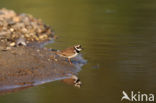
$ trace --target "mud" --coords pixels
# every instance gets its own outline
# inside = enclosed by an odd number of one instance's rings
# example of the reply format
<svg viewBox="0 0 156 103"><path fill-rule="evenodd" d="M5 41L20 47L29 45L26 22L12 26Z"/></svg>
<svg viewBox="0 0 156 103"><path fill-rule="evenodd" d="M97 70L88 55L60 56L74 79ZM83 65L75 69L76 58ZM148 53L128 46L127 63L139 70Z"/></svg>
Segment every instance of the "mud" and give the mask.
<svg viewBox="0 0 156 103"><path fill-rule="evenodd" d="M69 64L67 60L64 58L58 56L53 52L46 48L27 47L21 46L23 47L12 47L12 49L7 51L0 51L0 92L9 91L7 90L15 89L23 87L29 87L57 80L68 78L72 75L75 74L77 74L78 71L80 71L80 66L77 66L73 64Z"/></svg>
<svg viewBox="0 0 156 103"><path fill-rule="evenodd" d="M71 64L64 58L57 55L56 56L56 51L51 51L55 48L49 49L44 47L46 44L54 42L51 39L55 37L52 30L41 21L42 20L37 19L30 15L24 14L16 14L14 11L5 9L1 9L0 12L0 94L4 94L10 92L15 92L15 91L38 85L49 82L57 80L65 79L71 77L71 75L75 75L80 71L81 67L81 66L85 64L85 60L80 56L73 60L73 64ZM27 44L28 45L22 46L16 45L16 41L21 37L25 39L27 41L21 41L23 42Z"/></svg>

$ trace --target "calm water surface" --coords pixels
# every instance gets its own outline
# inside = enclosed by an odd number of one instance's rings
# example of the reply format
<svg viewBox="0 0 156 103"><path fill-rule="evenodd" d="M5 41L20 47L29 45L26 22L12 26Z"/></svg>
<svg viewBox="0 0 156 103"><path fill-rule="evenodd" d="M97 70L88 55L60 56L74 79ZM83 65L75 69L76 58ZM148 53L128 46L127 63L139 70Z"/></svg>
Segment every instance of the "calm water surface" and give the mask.
<svg viewBox="0 0 156 103"><path fill-rule="evenodd" d="M81 44L85 50L82 53L84 58L89 62L81 69L79 76L83 83L82 89L75 88L71 86L65 84L58 81L38 86L21 91L13 93L0 96L0 103L69 103L121 103L122 91L130 92L131 90L135 91L139 91L143 93L155 93L156 89L156 80L155 82L156 74L156 28L156 0L87 0L26 0L0 0L0 7L3 8L3 7L16 10L19 13L23 13L23 12L31 14L36 17L40 18L46 23L55 28L56 34L59 38L52 44L47 46L56 49L61 49L77 44Z"/></svg>

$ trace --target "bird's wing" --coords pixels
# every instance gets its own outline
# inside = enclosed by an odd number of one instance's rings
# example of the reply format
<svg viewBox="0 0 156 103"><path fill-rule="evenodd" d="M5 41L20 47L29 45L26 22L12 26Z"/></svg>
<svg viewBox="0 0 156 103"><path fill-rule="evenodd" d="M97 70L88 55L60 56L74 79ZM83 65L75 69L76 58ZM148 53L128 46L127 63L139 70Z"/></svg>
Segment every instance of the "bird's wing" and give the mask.
<svg viewBox="0 0 156 103"><path fill-rule="evenodd" d="M70 56L75 53L75 52L74 48L67 48L67 49L60 51L60 53L59 54L63 56Z"/></svg>
<svg viewBox="0 0 156 103"><path fill-rule="evenodd" d="M60 53L64 56L70 56L74 54L76 52L71 51L68 51Z"/></svg>
<svg viewBox="0 0 156 103"><path fill-rule="evenodd" d="M68 48L66 49L61 51L62 56L63 55L66 55L67 56L75 53L75 49L73 48Z"/></svg>

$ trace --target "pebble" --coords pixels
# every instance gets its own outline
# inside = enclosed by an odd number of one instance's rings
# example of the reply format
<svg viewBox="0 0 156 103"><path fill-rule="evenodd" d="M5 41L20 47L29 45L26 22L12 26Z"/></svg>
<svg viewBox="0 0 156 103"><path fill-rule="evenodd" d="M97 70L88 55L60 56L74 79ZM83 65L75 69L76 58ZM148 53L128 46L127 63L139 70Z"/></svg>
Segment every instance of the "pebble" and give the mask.
<svg viewBox="0 0 156 103"><path fill-rule="evenodd" d="M25 41L22 43L30 43L35 41L36 42L40 42L47 41L54 37L54 31L49 26L45 24L39 19L37 19L31 15L23 13L22 14L18 14L14 11L3 8L4 9L0 9L0 41L4 41L3 43L9 46L15 46L17 42L21 36L24 37Z"/></svg>
<svg viewBox="0 0 156 103"><path fill-rule="evenodd" d="M14 47L16 45L15 42L13 42L9 44L11 45L9 46Z"/></svg>

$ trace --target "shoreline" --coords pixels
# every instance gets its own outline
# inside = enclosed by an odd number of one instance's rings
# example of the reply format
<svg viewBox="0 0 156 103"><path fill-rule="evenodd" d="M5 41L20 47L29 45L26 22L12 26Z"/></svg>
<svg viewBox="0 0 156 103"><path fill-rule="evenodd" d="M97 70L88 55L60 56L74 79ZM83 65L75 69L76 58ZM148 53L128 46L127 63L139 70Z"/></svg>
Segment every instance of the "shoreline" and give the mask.
<svg viewBox="0 0 156 103"><path fill-rule="evenodd" d="M53 42L52 39L54 35L51 29L47 28L44 23L40 22L39 26L44 30L39 32L41 33L37 35L36 31L37 29L32 28L34 33L30 37L26 37L27 33L23 33L23 31L18 30L20 31L15 30L17 25L21 24L21 20L19 23L19 21L16 23L12 23L11 27L7 25L1 25L0 32L0 94L3 94L8 92L9 91L15 91L13 90L23 88L30 87L42 84L53 81L58 80L64 79L76 74L81 70L81 66L80 65L84 65L84 61L82 64L79 62L72 64L72 65L67 62L64 57L59 57L55 52L57 51L52 51L49 49L44 47L46 43L47 44ZM1 9L3 10L0 10L0 19L6 20L6 22L14 17L18 17L20 14L17 15L14 11L9 10L5 9ZM25 41L21 41L25 43L27 44L25 45L20 46L16 44L16 41L22 36L24 37ZM31 21L31 19L36 20L32 22L38 24L38 20L33 17L29 15L28 17ZM7 30L11 30L11 33L8 33L4 34L5 28L7 32ZM22 22L24 26L22 26L23 29L27 26L24 24L28 22ZM9 14L7 13L12 13L12 15L10 16L5 16ZM29 33L32 30L26 28ZM81 60L81 59L76 59L76 61L82 61ZM26 21L30 22L27 25L32 23L29 20ZM23 16L27 16L25 13ZM12 28L13 29L7 29L9 28L7 27ZM46 30L48 31L46 32L42 32ZM16 35L14 38L14 34ZM41 27L46 27L44 28ZM39 39L36 38L41 38Z"/></svg>

